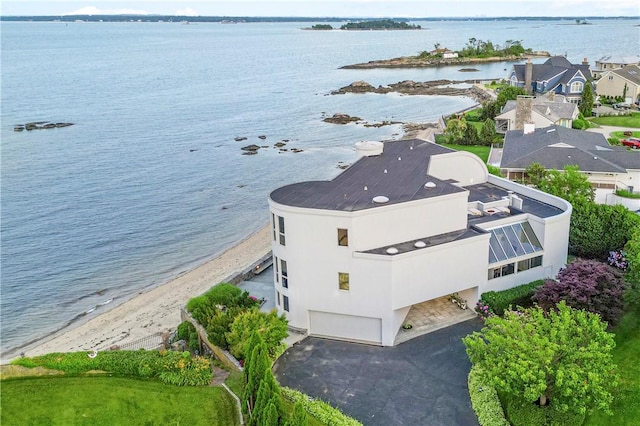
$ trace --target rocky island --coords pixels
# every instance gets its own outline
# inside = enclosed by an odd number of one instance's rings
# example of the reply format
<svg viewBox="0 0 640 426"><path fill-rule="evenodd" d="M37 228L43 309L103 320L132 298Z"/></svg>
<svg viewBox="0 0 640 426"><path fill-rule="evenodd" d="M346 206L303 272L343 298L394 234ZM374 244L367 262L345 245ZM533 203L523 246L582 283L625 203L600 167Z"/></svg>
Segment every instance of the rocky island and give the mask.
<svg viewBox="0 0 640 426"><path fill-rule="evenodd" d="M535 51L523 47L520 41L507 40L502 46L494 44L490 41L484 41L471 38L466 47L459 51L454 51L441 47L439 43L434 44L434 50L422 52L414 56L407 56L381 60L375 60L367 62L343 66L341 69L362 69L385 68L417 68L462 65L472 65L495 62L509 62L520 61L533 57L551 57L550 53L545 51Z"/></svg>

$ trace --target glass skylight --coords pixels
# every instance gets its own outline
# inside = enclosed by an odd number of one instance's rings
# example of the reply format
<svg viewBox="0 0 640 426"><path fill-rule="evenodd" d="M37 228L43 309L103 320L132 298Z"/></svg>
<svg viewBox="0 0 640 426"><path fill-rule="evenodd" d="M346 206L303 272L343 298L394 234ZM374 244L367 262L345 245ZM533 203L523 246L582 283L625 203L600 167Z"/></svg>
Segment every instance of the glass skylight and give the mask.
<svg viewBox="0 0 640 426"><path fill-rule="evenodd" d="M529 222L522 222L508 225L490 230L491 235L489 253L489 264L494 263L521 256L542 251L543 249Z"/></svg>

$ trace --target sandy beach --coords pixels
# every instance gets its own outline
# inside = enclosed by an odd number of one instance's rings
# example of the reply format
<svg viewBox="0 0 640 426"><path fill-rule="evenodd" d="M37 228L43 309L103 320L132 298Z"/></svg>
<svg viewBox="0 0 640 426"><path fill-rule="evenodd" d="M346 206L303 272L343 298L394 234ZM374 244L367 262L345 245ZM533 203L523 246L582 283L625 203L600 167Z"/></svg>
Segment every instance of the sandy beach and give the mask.
<svg viewBox="0 0 640 426"><path fill-rule="evenodd" d="M154 288L127 301L77 327L53 336L50 340L38 343L23 350L26 356L32 356L54 352L68 352L84 350L103 350L115 345L121 345L167 330L174 330L180 322L180 310L190 298L202 294L214 285L242 271L265 256L271 250L270 227L266 225L258 231L227 250L215 258L184 274L164 284Z"/></svg>

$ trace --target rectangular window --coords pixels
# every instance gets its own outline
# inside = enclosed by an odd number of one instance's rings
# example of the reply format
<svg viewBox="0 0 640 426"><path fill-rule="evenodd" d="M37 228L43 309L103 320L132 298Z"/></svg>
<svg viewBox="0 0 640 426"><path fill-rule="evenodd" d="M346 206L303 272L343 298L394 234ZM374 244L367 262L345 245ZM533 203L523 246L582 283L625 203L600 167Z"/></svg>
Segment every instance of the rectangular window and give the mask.
<svg viewBox="0 0 640 426"><path fill-rule="evenodd" d="M282 280L282 285L284 288L288 288L288 277L287 262L281 259L280 258L281 269L280 267Z"/></svg>
<svg viewBox="0 0 640 426"><path fill-rule="evenodd" d="M280 216L278 216L279 236L279 243L284 246L286 245L285 234L285 225L284 218Z"/></svg>
<svg viewBox="0 0 640 426"><path fill-rule="evenodd" d="M280 306L281 303L280 298L280 293L278 292L276 292L277 297L276 301L278 306Z"/></svg>
<svg viewBox="0 0 640 426"><path fill-rule="evenodd" d="M277 236L276 221L275 216L272 212L271 217L272 221L273 239L275 242L277 238Z"/></svg>
<svg viewBox="0 0 640 426"><path fill-rule="evenodd" d="M274 256L274 262L273 260L275 275L275 279L278 284L280 282L279 269L279 260L278 258Z"/></svg>
<svg viewBox="0 0 640 426"><path fill-rule="evenodd" d="M288 312L289 312L289 298L287 296L283 295L283 309Z"/></svg>
<svg viewBox="0 0 640 426"><path fill-rule="evenodd" d="M518 262L518 272L519 272L543 265L542 264L542 256L538 256L533 258L523 260Z"/></svg>
<svg viewBox="0 0 640 426"><path fill-rule="evenodd" d="M341 246L348 246L348 230L339 228L338 231L338 245Z"/></svg>
<svg viewBox="0 0 640 426"><path fill-rule="evenodd" d="M511 263L512 264L503 265L501 269L501 276L504 276L512 274L515 272L515 264Z"/></svg>
<svg viewBox="0 0 640 426"><path fill-rule="evenodd" d="M531 259L531 268L542 266L542 262L543 256L538 256Z"/></svg>
<svg viewBox="0 0 640 426"><path fill-rule="evenodd" d="M339 277L339 288L340 290L349 291L349 274L347 273L340 272L338 273Z"/></svg>

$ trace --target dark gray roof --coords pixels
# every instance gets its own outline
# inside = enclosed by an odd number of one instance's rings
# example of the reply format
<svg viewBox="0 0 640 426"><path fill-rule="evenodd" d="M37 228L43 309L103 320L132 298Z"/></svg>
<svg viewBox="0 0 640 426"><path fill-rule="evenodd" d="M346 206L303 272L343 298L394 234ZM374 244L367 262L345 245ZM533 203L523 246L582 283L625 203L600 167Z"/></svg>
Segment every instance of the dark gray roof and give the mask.
<svg viewBox="0 0 640 426"><path fill-rule="evenodd" d="M465 192L463 188L427 175L430 156L452 152L450 149L418 139L384 142L384 152L380 155L361 158L331 181L316 181L297 183L279 188L270 193L270 198L277 203L298 207L346 211L357 211L381 206L434 197L450 193ZM390 200L384 204L377 204L372 201L375 196L384 196ZM425 183L431 181L437 185L433 188L425 188Z"/></svg>
<svg viewBox="0 0 640 426"><path fill-rule="evenodd" d="M542 64L533 64L532 71L532 81L547 81L560 74L564 74L559 82L565 84L580 70L587 80L592 80L589 64L571 64L565 57L559 56L555 56L550 58ZM518 81L525 81L525 64L518 64L513 66Z"/></svg>
<svg viewBox="0 0 640 426"><path fill-rule="evenodd" d="M471 185L465 187L469 192L468 202L478 201L486 204L497 201L509 196L509 192L505 189L489 182ZM523 200L523 205L521 211L513 207L509 207L510 212L506 216L512 216L524 213L529 213L535 216L543 218L551 217L559 214L564 211L558 208L518 193L515 194ZM470 224L475 224L504 218L505 214L498 213L490 216L469 216L468 220Z"/></svg>
<svg viewBox="0 0 640 426"><path fill-rule="evenodd" d="M525 135L523 130L513 130L506 133L500 167L508 169L524 169L533 163L539 163L548 169L562 170L566 165L577 165L581 171L590 172L619 173L625 173L627 168L618 161L614 161L616 157L612 154L601 154L611 152L608 143L602 134L566 128L554 125L548 127L536 129L533 133ZM636 153L626 152L621 152L620 157L624 154L634 156L623 161L633 161Z"/></svg>
<svg viewBox="0 0 640 426"><path fill-rule="evenodd" d="M459 230L437 235L430 236L381 247L365 251L363 253L386 255L395 255L448 243L460 240L479 236L488 232L475 227L471 227ZM424 247L416 247L414 243L421 241L425 243ZM397 249L398 253L388 253L387 250L392 247Z"/></svg>
<svg viewBox="0 0 640 426"><path fill-rule="evenodd" d="M636 170L640 169L640 152L636 150L625 149L623 150L599 151L596 154L610 162L618 165L626 169L634 169Z"/></svg>
<svg viewBox="0 0 640 426"><path fill-rule="evenodd" d="M574 119L574 114L577 115L577 105L569 102L553 102L541 96L537 97L532 100L532 110L535 110L539 114L545 117L550 121L554 123L561 119ZM508 100L502 110L501 115L517 108L517 100ZM546 112L548 108L549 113Z"/></svg>
<svg viewBox="0 0 640 426"><path fill-rule="evenodd" d="M640 68L635 65L631 65L618 69L612 70L611 72L620 76L636 84L640 84Z"/></svg>

